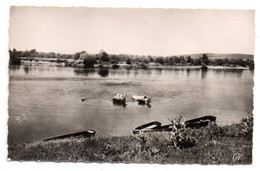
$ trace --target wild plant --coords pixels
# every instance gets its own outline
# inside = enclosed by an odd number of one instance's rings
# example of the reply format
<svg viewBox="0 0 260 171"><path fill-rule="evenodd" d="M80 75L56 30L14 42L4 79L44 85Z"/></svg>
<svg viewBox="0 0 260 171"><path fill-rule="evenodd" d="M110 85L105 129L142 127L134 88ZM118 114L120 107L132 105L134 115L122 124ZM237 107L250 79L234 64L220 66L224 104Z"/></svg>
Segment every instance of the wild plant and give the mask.
<svg viewBox="0 0 260 171"><path fill-rule="evenodd" d="M248 114L246 118L242 118L241 122L242 126L242 132L245 138L249 140L251 140L253 136L253 116L252 114Z"/></svg>
<svg viewBox="0 0 260 171"><path fill-rule="evenodd" d="M142 131L138 137L139 145L138 146L140 147L140 151L148 150L147 149L148 147L146 143L147 143L147 138L143 132Z"/></svg>
<svg viewBox="0 0 260 171"><path fill-rule="evenodd" d="M192 147L196 145L196 141L194 137L190 134L184 134L185 130L186 130L185 123L182 117L183 116L180 116L173 119L168 119L170 120L172 124L172 128L170 137L170 141L169 144L174 146L175 148L179 149Z"/></svg>
<svg viewBox="0 0 260 171"><path fill-rule="evenodd" d="M244 139L251 140L252 140L253 134L253 118L252 114L247 114L249 115L245 118L242 118L241 122L237 124L233 124L229 126L224 126L222 127L223 133L224 136L229 137L240 137Z"/></svg>

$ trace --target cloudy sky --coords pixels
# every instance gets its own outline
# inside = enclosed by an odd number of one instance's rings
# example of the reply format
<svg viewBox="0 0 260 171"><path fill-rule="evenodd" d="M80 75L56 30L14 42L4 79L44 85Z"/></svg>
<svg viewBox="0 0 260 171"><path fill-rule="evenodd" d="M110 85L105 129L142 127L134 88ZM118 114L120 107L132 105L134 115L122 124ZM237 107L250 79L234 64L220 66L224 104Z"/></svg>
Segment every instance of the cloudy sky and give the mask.
<svg viewBox="0 0 260 171"><path fill-rule="evenodd" d="M197 53L239 53L254 54L254 11L250 10L199 10L161 9L155 9L99 8L79 8L73 7L69 8L47 7L12 7L10 11L10 40L9 45L10 49L25 50L35 49L41 52L72 53L84 50L90 53L97 53L102 49L109 53L119 54L154 55L162 56Z"/></svg>

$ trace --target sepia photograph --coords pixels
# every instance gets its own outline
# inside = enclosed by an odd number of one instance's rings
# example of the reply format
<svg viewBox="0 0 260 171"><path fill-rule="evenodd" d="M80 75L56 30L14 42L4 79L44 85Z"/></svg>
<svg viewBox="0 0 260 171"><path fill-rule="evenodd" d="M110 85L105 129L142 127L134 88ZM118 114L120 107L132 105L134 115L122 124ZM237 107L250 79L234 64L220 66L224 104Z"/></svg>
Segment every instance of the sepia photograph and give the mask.
<svg viewBox="0 0 260 171"><path fill-rule="evenodd" d="M9 32L8 101L7 141L8 161L13 162L20 161L102 163L175 164L232 165L251 165L253 160L254 93L255 49L255 10L155 8L126 8L84 7L10 6Z"/></svg>

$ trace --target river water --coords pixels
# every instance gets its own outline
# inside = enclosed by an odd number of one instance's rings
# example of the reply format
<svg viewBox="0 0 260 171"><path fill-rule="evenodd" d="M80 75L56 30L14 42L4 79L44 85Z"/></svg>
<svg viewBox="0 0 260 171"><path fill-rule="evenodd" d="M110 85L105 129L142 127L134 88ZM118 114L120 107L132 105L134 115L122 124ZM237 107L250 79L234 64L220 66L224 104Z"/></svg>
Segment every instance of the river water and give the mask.
<svg viewBox="0 0 260 171"><path fill-rule="evenodd" d="M253 107L253 72L248 70L236 69L211 69L204 71L194 68L150 69L145 70L139 69L96 69L90 70L77 68L61 67L37 66L20 66L9 66L9 73L10 78L9 87L9 100L8 143L31 142L54 136L92 129L97 131L96 136L115 136L132 134L133 129L142 124L157 120L163 124L170 124L168 118L174 118L180 115L186 119L190 119L205 115L215 115L217 118L217 124L224 125L238 122L249 113L252 113ZM151 107L140 105L130 99L131 95L146 95L152 98ZM112 103L112 97L118 93L126 94L128 98L126 106L116 105ZM82 99L87 99L83 102L82 103Z"/></svg>

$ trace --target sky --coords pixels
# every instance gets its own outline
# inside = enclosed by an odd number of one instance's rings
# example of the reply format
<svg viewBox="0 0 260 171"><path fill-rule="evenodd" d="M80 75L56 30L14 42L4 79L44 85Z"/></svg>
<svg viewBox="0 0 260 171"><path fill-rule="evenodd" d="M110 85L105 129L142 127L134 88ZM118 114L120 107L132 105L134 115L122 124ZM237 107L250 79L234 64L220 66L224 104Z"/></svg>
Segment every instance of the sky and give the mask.
<svg viewBox="0 0 260 171"><path fill-rule="evenodd" d="M184 9L153 9L131 8L95 8L73 7L16 7L12 6L10 12L9 49L26 50L36 49L39 52L51 52L72 54L79 51L86 51L89 53L97 53L102 49L111 54L121 54L148 55L163 56L198 53L235 53L254 54L254 36L255 38L254 10L230 10Z"/></svg>

